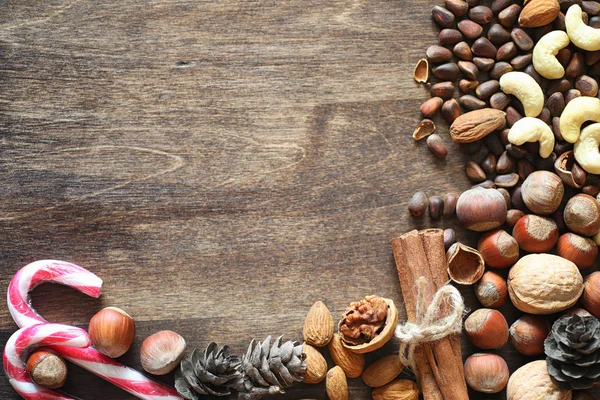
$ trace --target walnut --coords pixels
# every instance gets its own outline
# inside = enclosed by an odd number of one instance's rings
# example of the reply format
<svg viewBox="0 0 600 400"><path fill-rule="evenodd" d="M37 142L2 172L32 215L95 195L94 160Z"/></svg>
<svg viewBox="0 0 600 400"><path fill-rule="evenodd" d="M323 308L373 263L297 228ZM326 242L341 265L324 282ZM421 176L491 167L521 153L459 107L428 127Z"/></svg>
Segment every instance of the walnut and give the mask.
<svg viewBox="0 0 600 400"><path fill-rule="evenodd" d="M375 296L367 296L363 301L351 303L343 315L341 324L338 329L347 343L360 344L369 342L378 335L385 324L388 308L388 304L381 297Z"/></svg>
<svg viewBox="0 0 600 400"><path fill-rule="evenodd" d="M572 396L572 391L559 387L557 383L550 377L548 373L546 360L537 360L529 363L516 370L510 377L507 388L507 400L536 400L540 399L551 400L571 400Z"/></svg>

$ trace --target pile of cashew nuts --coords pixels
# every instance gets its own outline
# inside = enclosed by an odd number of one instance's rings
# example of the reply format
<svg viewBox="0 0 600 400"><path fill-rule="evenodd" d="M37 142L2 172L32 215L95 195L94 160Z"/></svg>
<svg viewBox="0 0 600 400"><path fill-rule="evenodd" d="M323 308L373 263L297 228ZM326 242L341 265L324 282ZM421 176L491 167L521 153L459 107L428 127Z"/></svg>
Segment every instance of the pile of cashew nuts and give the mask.
<svg viewBox="0 0 600 400"><path fill-rule="evenodd" d="M507 94L514 95L523 105L525 117L517 121L510 129L508 139L512 144L521 145L527 142L540 142L539 155L545 159L553 152L555 141L553 132L548 125L536 117L541 113L544 106L544 94L539 84L529 75L523 72L510 72L503 75L499 81L502 90ZM566 142L574 143L574 156L578 163L589 173L600 174L600 98L583 96L571 100L566 106L560 117L560 132ZM533 66L540 75L548 79L559 79L564 76L565 70L556 57L557 53L571 42L581 49L589 51L600 51L600 29L594 29L584 23L581 6L574 4L568 10L565 16L566 33L562 31L552 31L542 37L533 49ZM588 121L596 122L582 129L582 125Z"/></svg>

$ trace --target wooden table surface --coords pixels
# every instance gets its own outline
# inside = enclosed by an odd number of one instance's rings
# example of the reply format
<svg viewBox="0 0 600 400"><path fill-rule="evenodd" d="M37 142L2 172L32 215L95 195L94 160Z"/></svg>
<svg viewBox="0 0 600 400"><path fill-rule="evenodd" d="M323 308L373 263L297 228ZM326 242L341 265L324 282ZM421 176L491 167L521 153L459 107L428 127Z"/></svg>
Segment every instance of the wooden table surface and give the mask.
<svg viewBox="0 0 600 400"><path fill-rule="evenodd" d="M14 272L35 259L63 259L86 267L105 280L101 299L92 299L64 287L46 284L34 291L33 304L47 320L86 327L90 317L105 306L121 307L135 317L137 328L135 346L121 361L139 369L139 345L148 334L169 328L185 336L190 349L216 341L242 353L252 338L283 334L288 338L301 339L304 316L314 301L323 300L337 318L348 303L374 293L402 303L389 239L411 229L432 226L456 228L459 239L472 246L477 238L450 220L437 222L409 217L406 205L413 191L424 190L430 195L463 190L470 186L462 171L465 158L450 141L445 124L440 128L450 152L446 161L435 161L422 142L415 143L410 135L419 118L418 106L429 94L412 80L413 65L436 40L437 30L430 21L430 8L439 1L377 0L200 1L196 0L52 1L0 1L0 293L5 291ZM72 365L66 391L85 400L134 398ZM326 399L324 384L298 386L280 399ZM17 328L4 305L0 309L0 348ZM370 399L370 390L357 378L349 381L351 399ZM501 350L513 371L525 361L509 344ZM0 399L18 399L3 374L0 378ZM368 361L399 350L397 341L368 356ZM460 288L471 309L478 307L470 287ZM510 305L505 307L510 323L519 316ZM501 395L472 398L503 399ZM465 342L465 355L474 350ZM161 379L172 384L172 374Z"/></svg>

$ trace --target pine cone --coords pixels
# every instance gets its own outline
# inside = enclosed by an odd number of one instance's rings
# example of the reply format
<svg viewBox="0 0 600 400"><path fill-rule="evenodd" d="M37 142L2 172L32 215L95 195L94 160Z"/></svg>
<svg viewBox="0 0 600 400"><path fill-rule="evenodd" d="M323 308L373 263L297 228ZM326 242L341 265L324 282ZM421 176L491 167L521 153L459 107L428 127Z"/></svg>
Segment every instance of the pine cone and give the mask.
<svg viewBox="0 0 600 400"><path fill-rule="evenodd" d="M545 341L544 346L547 357L548 369L549 374L563 386L578 390L590 388L596 383L600 383L600 321L592 316L574 316L563 316L555 322L549 335Z"/></svg>
<svg viewBox="0 0 600 400"><path fill-rule="evenodd" d="M244 389L239 391L238 400L251 400L258 399L266 395L285 393L285 389L289 388L294 382L302 381L306 369L305 356L302 345L297 342L290 341L280 344L282 336L278 337L271 346L271 336L268 336L263 343L252 340L248 349L241 362L241 369L244 374Z"/></svg>
<svg viewBox="0 0 600 400"><path fill-rule="evenodd" d="M180 369L175 376L175 387L180 395L189 400L197 400L202 398L200 395L226 396L231 394L230 387L240 391L244 388L243 383L243 376L240 370L240 362L239 357L229 355L229 347L225 346L219 349L217 344L213 342L203 351L196 349L190 354L183 358L180 365Z"/></svg>

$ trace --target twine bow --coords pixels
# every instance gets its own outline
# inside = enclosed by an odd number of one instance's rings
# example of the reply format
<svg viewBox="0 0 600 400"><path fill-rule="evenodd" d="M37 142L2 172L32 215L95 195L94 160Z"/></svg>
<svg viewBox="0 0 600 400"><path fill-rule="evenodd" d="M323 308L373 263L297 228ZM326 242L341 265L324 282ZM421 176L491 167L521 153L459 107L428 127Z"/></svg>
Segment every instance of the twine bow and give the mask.
<svg viewBox="0 0 600 400"><path fill-rule="evenodd" d="M401 341L399 356L403 365L409 365L415 371L415 362L414 353L416 348L423 343L432 342L462 331L462 318L464 310L464 301L459 291L454 287L448 284L441 287L435 294L428 307L426 297L428 280L422 276L416 281L417 288L416 321L397 325L395 334ZM438 318L438 313L445 305L449 306L448 314L442 318Z"/></svg>

